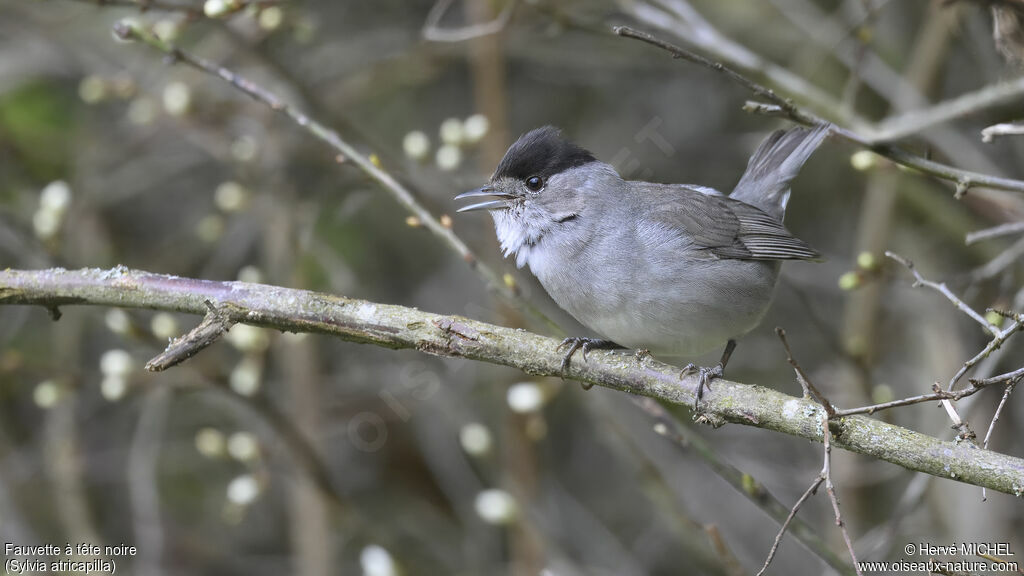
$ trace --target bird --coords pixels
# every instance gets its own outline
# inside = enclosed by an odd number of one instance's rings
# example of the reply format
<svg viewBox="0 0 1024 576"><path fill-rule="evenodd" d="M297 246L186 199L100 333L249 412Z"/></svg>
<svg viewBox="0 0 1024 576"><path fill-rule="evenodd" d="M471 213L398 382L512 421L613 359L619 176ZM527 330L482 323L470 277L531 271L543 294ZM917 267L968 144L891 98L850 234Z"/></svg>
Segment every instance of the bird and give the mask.
<svg viewBox="0 0 1024 576"><path fill-rule="evenodd" d="M601 337L567 337L560 346L568 348L562 363L563 374L578 349L586 362L588 351L600 348L631 348L660 357L692 357L726 345L719 364L701 368L689 362L680 375L699 372L698 403L714 378L721 377L739 338L758 326L770 305L783 260L819 261L822 256L782 225L793 179L830 132L827 123L816 127L772 131L755 150L733 191L728 196L710 187L687 184L665 184L624 179L613 166L597 159L591 152L569 140L554 126L544 126L525 133L510 146L485 186L456 196L455 200L488 199L459 208L458 212L487 211L491 215L503 256L513 258L518 268L528 267L554 301L584 326Z"/></svg>

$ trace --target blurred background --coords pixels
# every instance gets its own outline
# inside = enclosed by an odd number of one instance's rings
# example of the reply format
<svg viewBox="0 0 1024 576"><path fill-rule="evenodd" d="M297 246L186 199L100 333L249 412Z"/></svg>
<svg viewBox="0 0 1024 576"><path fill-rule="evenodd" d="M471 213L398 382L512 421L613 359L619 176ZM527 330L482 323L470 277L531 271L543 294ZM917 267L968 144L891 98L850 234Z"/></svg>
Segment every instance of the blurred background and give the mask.
<svg viewBox="0 0 1024 576"><path fill-rule="evenodd" d="M758 142L784 121L741 111L751 95L722 76L609 32L612 24L631 24L715 57L741 49L763 58L756 70L806 79L810 92L785 93L828 117L878 120L1018 76L994 46L989 2L774 0L768 2L498 1L294 0L235 7L229 0L171 5L145 1L0 0L0 268L124 266L173 275L301 287L561 335L488 292L479 276L361 171L286 118L211 76L168 63L150 47L113 40L111 25L127 17L195 54L238 72L323 122L405 184L530 302L575 336L586 332L553 304L529 273L500 258L489 217L455 214L454 194L482 185L511 141L531 128L550 123L631 178L732 188ZM40 309L0 307L0 542L81 543L136 546L134 557L115 558L120 574L604 575L751 574L763 563L779 526L757 503L766 491L790 507L821 469L821 446L752 427L697 427L686 407L668 407L694 441L704 440L719 461L742 470L750 498L726 482L700 453L654 433L652 419L623 394L477 363L236 326L227 339L165 374L145 373L143 364L199 318L145 311L66 307L58 323ZM945 282L975 309L1024 307L1020 235L965 245L965 233L1024 218L1024 197L974 188L958 202L952 187L833 138L813 157L795 184L786 225L827 257L827 262L786 264L773 308L761 327L742 339L729 367L729 379L800 393L772 327L785 327L797 359L832 402L845 408L928 392L988 342L976 324L881 254L890 249L912 259L927 278ZM903 560L906 543L1007 542L1024 558L1024 506L1020 499L918 474L836 450L832 472L860 560ZM1024 116L1020 101L910 135L907 149L965 169L1024 179L1024 137L980 141L981 128ZM1011 395L990 440L993 450L1024 456L1024 397ZM873 416L951 440L950 419L935 404L920 404ZM849 571L847 556L824 494L818 494L798 514ZM835 573L822 556L787 535L770 571L776 573ZM961 413L983 437L1003 391L993 388L960 403ZM1021 367L1024 338L1017 337L979 366L976 374L993 375Z"/></svg>

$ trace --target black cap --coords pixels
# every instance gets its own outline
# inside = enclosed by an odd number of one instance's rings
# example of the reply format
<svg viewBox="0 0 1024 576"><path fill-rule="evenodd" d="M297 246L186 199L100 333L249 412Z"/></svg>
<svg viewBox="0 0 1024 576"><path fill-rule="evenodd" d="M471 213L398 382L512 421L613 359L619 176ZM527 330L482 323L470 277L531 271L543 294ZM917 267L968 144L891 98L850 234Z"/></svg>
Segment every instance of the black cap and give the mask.
<svg viewBox="0 0 1024 576"><path fill-rule="evenodd" d="M559 129L552 126L545 126L533 130L520 137L508 150L496 169L493 178L496 179L506 177L524 180L533 176L538 176L546 180L551 176L568 169L596 161L593 155L588 151L563 138Z"/></svg>

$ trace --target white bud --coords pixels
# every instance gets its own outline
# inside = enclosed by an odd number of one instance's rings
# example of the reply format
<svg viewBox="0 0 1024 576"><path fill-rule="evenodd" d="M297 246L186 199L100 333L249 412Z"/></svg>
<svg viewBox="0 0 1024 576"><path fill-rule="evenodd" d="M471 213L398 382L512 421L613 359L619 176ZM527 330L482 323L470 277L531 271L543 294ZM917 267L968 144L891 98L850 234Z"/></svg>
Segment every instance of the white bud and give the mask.
<svg viewBox="0 0 1024 576"><path fill-rule="evenodd" d="M33 399L36 405L43 409L48 409L53 407L59 399L60 395L60 390L56 382L52 380L45 380L37 385L33 392Z"/></svg>
<svg viewBox="0 0 1024 576"><path fill-rule="evenodd" d="M263 272L257 267L252 265L248 265L241 268L238 273L237 280L239 281L251 283L260 283L263 279Z"/></svg>
<svg viewBox="0 0 1024 576"><path fill-rule="evenodd" d="M154 336L160 340L168 340L179 335L180 332L177 321L174 316L166 312L161 312L154 315L151 320L150 325L151 330Z"/></svg>
<svg viewBox="0 0 1024 576"><path fill-rule="evenodd" d="M270 6L261 10L259 14L258 21L259 25L263 30L270 31L276 30L282 24L284 17L283 11L280 7L274 6Z"/></svg>
<svg viewBox="0 0 1024 576"><path fill-rule="evenodd" d="M482 424L478 423L470 423L461 428L459 436L460 442L464 450L469 454L473 456L482 456L487 454L491 451L493 443L492 437L488 428Z"/></svg>
<svg viewBox="0 0 1024 576"><path fill-rule="evenodd" d="M48 240L55 237L59 231L63 219L59 213L41 208L34 213L33 218L33 228L37 237L42 240Z"/></svg>
<svg viewBox="0 0 1024 576"><path fill-rule="evenodd" d="M219 209L228 213L237 211L244 207L246 203L248 194L245 188L237 182L231 181L227 181L222 183L215 189L214 200Z"/></svg>
<svg viewBox="0 0 1024 576"><path fill-rule="evenodd" d="M507 402L511 410L517 413L526 414L538 411L544 404L546 399L543 391L539 385L533 382L523 382L512 385L507 392Z"/></svg>
<svg viewBox="0 0 1024 576"><path fill-rule="evenodd" d="M227 488L227 498L231 503L242 506L250 504L256 499L260 492L259 484L255 477L250 474L242 474L231 481Z"/></svg>
<svg viewBox="0 0 1024 576"><path fill-rule="evenodd" d="M415 130L407 133L403 139L403 149L405 154L410 158L414 160L420 161L426 158L430 150L430 142L428 136L422 131Z"/></svg>
<svg viewBox="0 0 1024 576"><path fill-rule="evenodd" d="M475 509L478 515L487 523L498 525L508 524L515 520L518 515L518 505L515 500L508 492L498 489L488 489L479 493L475 500Z"/></svg>
<svg viewBox="0 0 1024 576"><path fill-rule="evenodd" d="M106 82L100 77L96 75L87 75L80 81L78 89L79 96L86 104L94 104L104 100L107 94Z"/></svg>
<svg viewBox="0 0 1024 576"><path fill-rule="evenodd" d="M851 155L850 160L852 167L856 170L861 171L865 171L873 167L877 164L877 155L873 152L869 150L861 150Z"/></svg>
<svg viewBox="0 0 1024 576"><path fill-rule="evenodd" d="M231 389L241 396L251 397L259 390L262 374L262 365L258 358L251 356L245 356L232 371L229 377L229 382Z"/></svg>
<svg viewBox="0 0 1024 576"><path fill-rule="evenodd" d="M226 15L232 11L233 5L227 0L206 0L203 7L204 14L209 18L218 18Z"/></svg>
<svg viewBox="0 0 1024 576"><path fill-rule="evenodd" d="M60 214L65 213L71 201L71 190L67 183L61 180L57 180L46 185L40 193L40 208Z"/></svg>
<svg viewBox="0 0 1024 576"><path fill-rule="evenodd" d="M119 349L112 349L103 353L100 359L100 371L106 376L119 376L124 377L128 375L133 371L134 363L132 356L127 351Z"/></svg>
<svg viewBox="0 0 1024 576"><path fill-rule="evenodd" d="M111 374L105 374L101 382L100 391L102 396L107 400L111 402L115 402L121 399L127 391L128 383L126 379L123 375Z"/></svg>
<svg viewBox="0 0 1024 576"><path fill-rule="evenodd" d="M438 168L444 171L449 171L455 169L461 164L462 158L461 150L457 146L449 144L445 144L438 149L436 155L436 161Z"/></svg>
<svg viewBox="0 0 1024 576"><path fill-rule="evenodd" d="M145 96L141 96L132 100L129 105L127 111L128 120L133 124L138 125L147 125L153 122L157 116L158 110L156 102L151 98Z"/></svg>
<svg viewBox="0 0 1024 576"><path fill-rule="evenodd" d="M245 462L251 461L257 458L259 454L259 447L255 438L252 434L245 432L236 432L229 437L227 443L227 451L230 456L238 461Z"/></svg>
<svg viewBox="0 0 1024 576"><path fill-rule="evenodd" d="M264 329L244 324L235 324L229 331L226 337L229 343L242 352L253 353L261 352L267 348L269 344L269 338L268 334Z"/></svg>
<svg viewBox="0 0 1024 576"><path fill-rule="evenodd" d="M191 107L192 96L190 87L184 83L179 81L169 83L164 89L163 94L163 101L164 107L167 113L173 116L182 116L186 114Z"/></svg>
<svg viewBox="0 0 1024 576"><path fill-rule="evenodd" d="M108 311L105 316L104 320L107 327L113 333L121 335L127 334L131 328L131 321L129 315L123 310L114 308Z"/></svg>
<svg viewBox="0 0 1024 576"><path fill-rule="evenodd" d="M474 114L465 120L463 127L465 140L470 143L475 143L480 141L487 133L489 129L489 120L482 114Z"/></svg>
<svg viewBox="0 0 1024 576"><path fill-rule="evenodd" d="M461 120L457 118L447 118L441 124L439 130L440 139L445 144L458 145L464 142L465 134L463 124Z"/></svg>
<svg viewBox="0 0 1024 576"><path fill-rule="evenodd" d="M196 433L194 442L197 450L202 456L213 459L222 457L225 453L226 447L226 440L224 434L220 431L214 428L203 428Z"/></svg>
<svg viewBox="0 0 1024 576"><path fill-rule="evenodd" d="M360 553L360 563L363 572L363 576L398 576L398 571L396 565L390 553L384 548L380 546L371 544L363 548Z"/></svg>

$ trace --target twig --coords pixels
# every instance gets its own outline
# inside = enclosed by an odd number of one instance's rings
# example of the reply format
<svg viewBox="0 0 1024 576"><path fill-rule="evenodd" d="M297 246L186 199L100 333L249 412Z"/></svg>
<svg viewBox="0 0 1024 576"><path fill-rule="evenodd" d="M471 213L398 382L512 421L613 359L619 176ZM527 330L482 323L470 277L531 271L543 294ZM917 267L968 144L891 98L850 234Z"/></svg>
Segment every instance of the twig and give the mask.
<svg viewBox="0 0 1024 576"><path fill-rule="evenodd" d="M786 520L780 528L764 564L756 576L761 576L767 569L775 555L786 529L802 504L824 481L835 513L836 522L846 543L855 573L860 576L861 572L849 535L843 522L835 489L831 477L831 435L830 426L835 414L835 409L829 400L815 387L794 357L783 329L776 327L776 333L780 339L787 353L787 360L794 369L804 388L806 395L812 395L824 410L820 417L822 421L820 425L824 452L824 461L822 470L794 506Z"/></svg>
<svg viewBox="0 0 1024 576"><path fill-rule="evenodd" d="M1024 123L1001 123L986 127L981 132L982 142L992 142L995 138L1012 135L1024 135Z"/></svg>
<svg viewBox="0 0 1024 576"><path fill-rule="evenodd" d="M230 320L286 331L328 334L344 340L397 349L414 349L437 356L460 357L513 367L535 376L562 376L562 354L557 348L560 340L455 316L442 316L400 306L375 303L301 290L239 282L218 282L160 275L120 268L109 270L90 269L74 271L55 269L36 271L0 270L0 304L55 306L82 304L206 314L205 300L232 304ZM833 443L850 451L889 461L905 468L1009 493L1024 493L1024 460L935 438L859 415L833 421ZM707 412L721 421L759 427L821 442L821 434L812 416L817 404L763 387L743 385L720 379L703 397ZM650 359L641 364L622 361L622 355L609 351L593 351L586 362L572 362L566 377L679 405L693 405L698 385L697 376L679 379L679 369Z"/></svg>
<svg viewBox="0 0 1024 576"><path fill-rule="evenodd" d="M658 402L650 398L634 396L630 400L657 421L654 427L655 432L704 460L708 467L740 493L750 500L772 518L786 526L793 522L792 512L773 495L763 488L759 481L725 461L708 445L700 435L692 432L686 425L675 418ZM791 535L838 572L842 574L851 572L846 562L836 555L820 537L815 530L797 518L792 526Z"/></svg>
<svg viewBox="0 0 1024 576"><path fill-rule="evenodd" d="M1008 399L1020 378L1016 378L1007 385L991 421L983 441L983 448L988 449L989 442L995 426ZM986 490L983 486L982 491L982 499L987 501L987 495ZM1024 374L1024 369L1021 369L1020 373Z"/></svg>
<svg viewBox="0 0 1024 576"><path fill-rule="evenodd" d="M758 572L756 576L762 576L767 569L774 557L785 533L789 525L795 517L799 509L808 498L815 493L825 479L823 475L819 474L794 505L790 511L786 519L780 528L777 534L767 557L762 567Z"/></svg>
<svg viewBox="0 0 1024 576"><path fill-rule="evenodd" d="M169 342L165 350L145 364L145 370L155 372L163 371L184 361L196 354L219 339L222 334L230 329L233 324L229 319L228 314L221 312L211 301L207 300L203 303L208 307L209 311L198 325L186 334Z"/></svg>
<svg viewBox="0 0 1024 576"><path fill-rule="evenodd" d="M999 348L1008 338L1018 331L1024 328L1024 322L1020 319L1016 319L1012 324L1002 331L997 333L989 342L983 350L974 357L963 364L962 366L950 381L946 391L952 391L955 385L965 373L978 363L989 356L992 352Z"/></svg>
<svg viewBox="0 0 1024 576"><path fill-rule="evenodd" d="M890 251L886 251L885 256L899 263L908 269L913 275L915 279L914 287L924 286L938 292L944 296L959 310L974 320L982 326L984 330L990 334L995 335L999 333L1000 329L989 322L981 315L966 304L958 297L949 290L945 283L938 283L927 280L918 272L910 260Z"/></svg>
<svg viewBox="0 0 1024 576"><path fill-rule="evenodd" d="M804 396L816 401L824 407L826 411L830 416L835 414L836 409L818 389L814 386L809 378L795 359L788 341L785 330L780 327L776 327L775 332L781 341L787 356L787 361L794 370L804 392Z"/></svg>
<svg viewBox="0 0 1024 576"><path fill-rule="evenodd" d="M803 110L791 100L782 96L728 67L673 44L627 26L617 26L612 29L618 35L639 40L667 51L677 58L688 60L724 74L757 95L769 101L769 105L754 103L745 107L749 111L784 116L803 125L819 125L827 122L824 118ZM941 179L956 182L960 196L971 187L975 186L1020 192L1024 192L1024 181L1005 178L959 169L923 158L896 147L859 134L855 131L837 126L833 128L832 132L854 143L867 148L897 163Z"/></svg>
<svg viewBox="0 0 1024 576"><path fill-rule="evenodd" d="M971 245L981 241L1006 235L1024 233L1024 221L1019 222L1013 222L1002 224L997 226L968 233L965 240L966 245Z"/></svg>
<svg viewBox="0 0 1024 576"><path fill-rule="evenodd" d="M454 0L438 0L428 13L422 31L423 38L429 41L440 42L461 42L499 32L506 26L511 17L518 0L506 0L506 4L495 18L487 22L469 25L456 29L448 29L440 27L440 22Z"/></svg>
<svg viewBox="0 0 1024 576"><path fill-rule="evenodd" d="M113 33L124 40L137 40L167 55L172 63L181 62L203 72L220 78L252 98L287 116L302 128L335 150L341 158L351 161L417 218L420 224L468 263L484 280L488 287L500 294L510 302L541 320L556 333L561 334L561 329L540 311L520 297L517 291L507 286L501 277L479 260L459 237L430 213L415 197L413 193L367 156L362 154L340 137L338 133L314 120L279 98L275 94L221 66L183 51L130 21L123 20L114 24Z"/></svg>
<svg viewBox="0 0 1024 576"><path fill-rule="evenodd" d="M689 61L723 74L756 95L766 99L777 106L785 115L802 124L813 125L825 123L823 119L801 110L790 100L779 95L772 90L754 81L726 66L647 33L625 26L614 26L613 30L615 34L623 37L636 39L667 51L675 58Z"/></svg>
<svg viewBox="0 0 1024 576"><path fill-rule="evenodd" d="M825 482L826 490L830 498L834 512L836 524L839 528L851 558L852 564L858 576L862 574L854 549L853 545L844 521L842 519L838 498L831 476L831 462L830 458L831 448L831 435L829 418L826 413L822 418L824 457L822 473Z"/></svg>
<svg viewBox="0 0 1024 576"><path fill-rule="evenodd" d="M180 12L191 18L200 18L205 16L203 4L190 4L158 0L75 0L73 1L104 7L108 6L136 8L141 12L155 11L168 12ZM249 6L255 6L259 8L282 4L289 0L235 0L228 12L233 13L241 11Z"/></svg>
<svg viewBox="0 0 1024 576"><path fill-rule="evenodd" d="M890 142L909 137L937 125L991 109L1018 103L1024 94L1024 76L1008 82L993 84L931 106L925 109L905 113L883 120L876 131L870 135L870 139L876 143ZM982 140L987 142L991 140L992 135L1002 135L997 127L1016 126L1020 132L1005 132L1005 134L1024 133L1024 126L1009 124L1000 124L982 130Z"/></svg>
<svg viewBox="0 0 1024 576"><path fill-rule="evenodd" d="M944 391L936 385L933 388L934 392L930 394L924 394L905 398L892 401L849 409L836 409L833 417L843 417L858 414L869 414L888 409L932 401L956 401L972 395L990 385L977 383L970 387L955 391Z"/></svg>
<svg viewBox="0 0 1024 576"><path fill-rule="evenodd" d="M1019 263L1024 255L1024 236L994 258L981 267L974 271L971 275L972 280L977 281L984 280L995 277L1014 264Z"/></svg>

